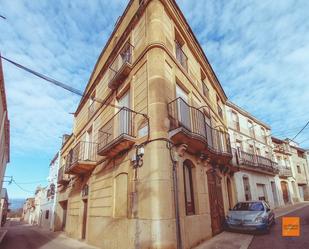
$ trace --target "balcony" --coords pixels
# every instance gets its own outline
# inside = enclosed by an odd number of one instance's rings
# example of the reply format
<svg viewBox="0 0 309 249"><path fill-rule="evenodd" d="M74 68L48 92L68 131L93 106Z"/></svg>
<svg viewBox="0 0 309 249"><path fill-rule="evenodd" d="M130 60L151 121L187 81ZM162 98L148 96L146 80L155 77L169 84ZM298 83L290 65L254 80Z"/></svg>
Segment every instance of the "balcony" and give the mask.
<svg viewBox="0 0 309 249"><path fill-rule="evenodd" d="M131 148L135 141L136 136L135 135L135 128L134 126L136 113L133 111L123 106L99 131L98 144L97 153L102 156L112 157L118 154Z"/></svg>
<svg viewBox="0 0 309 249"><path fill-rule="evenodd" d="M59 168L58 171L58 178L57 183L61 185L64 185L68 183L70 179L69 179L68 175L64 174L64 168L63 166Z"/></svg>
<svg viewBox="0 0 309 249"><path fill-rule="evenodd" d="M75 175L88 173L93 170L96 165L96 155L97 144L95 143L80 141L75 146L69 153L66 160L65 171L66 174L75 174Z"/></svg>
<svg viewBox="0 0 309 249"><path fill-rule="evenodd" d="M274 152L283 153L281 154L291 155L291 152L287 145L283 144L274 144Z"/></svg>
<svg viewBox="0 0 309 249"><path fill-rule="evenodd" d="M168 104L168 111L170 122L170 138L177 144L188 144L188 151L195 154L196 153L205 154L210 158L226 164L232 157L229 137L228 133L215 129L206 123L205 116L201 110L189 105L181 98L177 98Z"/></svg>
<svg viewBox="0 0 309 249"><path fill-rule="evenodd" d="M280 164L279 169L279 177L284 178L292 177L292 173L291 168L282 166Z"/></svg>
<svg viewBox="0 0 309 249"><path fill-rule="evenodd" d="M108 84L108 87L113 90L117 89L123 82L127 76L128 76L132 69L132 56L133 46L128 42L127 42L122 49L112 64L109 68L109 73L111 73L111 79Z"/></svg>
<svg viewBox="0 0 309 249"><path fill-rule="evenodd" d="M278 168L277 163L268 158L261 156L249 153L239 150L234 150L234 156L235 154L237 164L247 169L252 170L259 172L274 174L278 173Z"/></svg>
<svg viewBox="0 0 309 249"><path fill-rule="evenodd" d="M187 73L188 71L188 58L182 49L181 45L177 42L175 43L176 49L176 58L177 60L182 66L185 70Z"/></svg>

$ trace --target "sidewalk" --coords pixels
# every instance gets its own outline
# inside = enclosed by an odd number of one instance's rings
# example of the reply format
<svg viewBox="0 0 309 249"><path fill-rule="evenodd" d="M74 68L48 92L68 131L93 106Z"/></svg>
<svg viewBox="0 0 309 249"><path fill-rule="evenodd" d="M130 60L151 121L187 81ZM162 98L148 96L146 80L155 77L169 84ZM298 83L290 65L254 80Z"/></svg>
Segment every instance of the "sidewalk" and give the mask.
<svg viewBox="0 0 309 249"><path fill-rule="evenodd" d="M252 240L254 235L241 233L222 232L222 233L202 243L198 246L193 249L247 249L250 244ZM291 205L285 206L281 208L278 208L274 210L275 216L277 218L285 215L289 213L302 208L308 205L309 205L308 201L304 202L298 203Z"/></svg>

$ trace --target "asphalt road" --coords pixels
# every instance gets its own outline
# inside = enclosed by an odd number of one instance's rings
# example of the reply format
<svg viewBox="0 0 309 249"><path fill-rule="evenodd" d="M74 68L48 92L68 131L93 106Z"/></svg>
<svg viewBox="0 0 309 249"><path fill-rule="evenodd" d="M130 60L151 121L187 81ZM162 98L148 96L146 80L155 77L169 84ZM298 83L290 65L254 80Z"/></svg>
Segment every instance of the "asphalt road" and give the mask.
<svg viewBox="0 0 309 249"><path fill-rule="evenodd" d="M285 215L287 217L300 217L300 237L282 237L282 217L276 218L276 224L272 228L269 234L263 235L255 235L248 249L292 249L290 248L297 249L309 249L309 206L304 207L298 210Z"/></svg>
<svg viewBox="0 0 309 249"><path fill-rule="evenodd" d="M6 224L6 228L8 231L0 245L0 249L93 249L93 247L88 246L85 244L75 240L68 238L63 235L44 230L16 221L10 221Z"/></svg>

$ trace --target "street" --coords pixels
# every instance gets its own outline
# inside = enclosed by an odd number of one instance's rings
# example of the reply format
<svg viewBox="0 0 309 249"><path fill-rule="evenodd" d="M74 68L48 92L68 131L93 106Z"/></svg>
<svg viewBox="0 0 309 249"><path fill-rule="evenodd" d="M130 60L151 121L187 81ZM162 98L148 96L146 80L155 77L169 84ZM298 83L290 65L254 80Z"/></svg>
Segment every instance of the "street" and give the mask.
<svg viewBox="0 0 309 249"><path fill-rule="evenodd" d="M276 224L272 228L269 234L265 235L255 235L248 249L265 249L269 248L274 249L288 249L292 248L299 249L308 249L309 247L309 205L298 210L292 212L283 216L294 217L300 217L301 228L300 229L301 234L300 237L282 237L282 217L276 218Z"/></svg>
<svg viewBox="0 0 309 249"><path fill-rule="evenodd" d="M8 231L1 244L0 245L0 249L94 249L94 247L89 246L84 243L69 238L60 233L56 233L48 231L17 221L7 221L6 228Z"/></svg>

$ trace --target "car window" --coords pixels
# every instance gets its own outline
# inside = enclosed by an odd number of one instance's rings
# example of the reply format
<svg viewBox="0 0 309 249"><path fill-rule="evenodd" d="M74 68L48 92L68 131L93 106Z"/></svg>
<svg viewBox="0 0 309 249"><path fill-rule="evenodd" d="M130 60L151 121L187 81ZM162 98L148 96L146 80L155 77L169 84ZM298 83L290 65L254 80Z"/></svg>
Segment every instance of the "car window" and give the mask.
<svg viewBox="0 0 309 249"><path fill-rule="evenodd" d="M264 211L264 207L262 203L260 202L241 202L237 203L233 209L235 211Z"/></svg>

